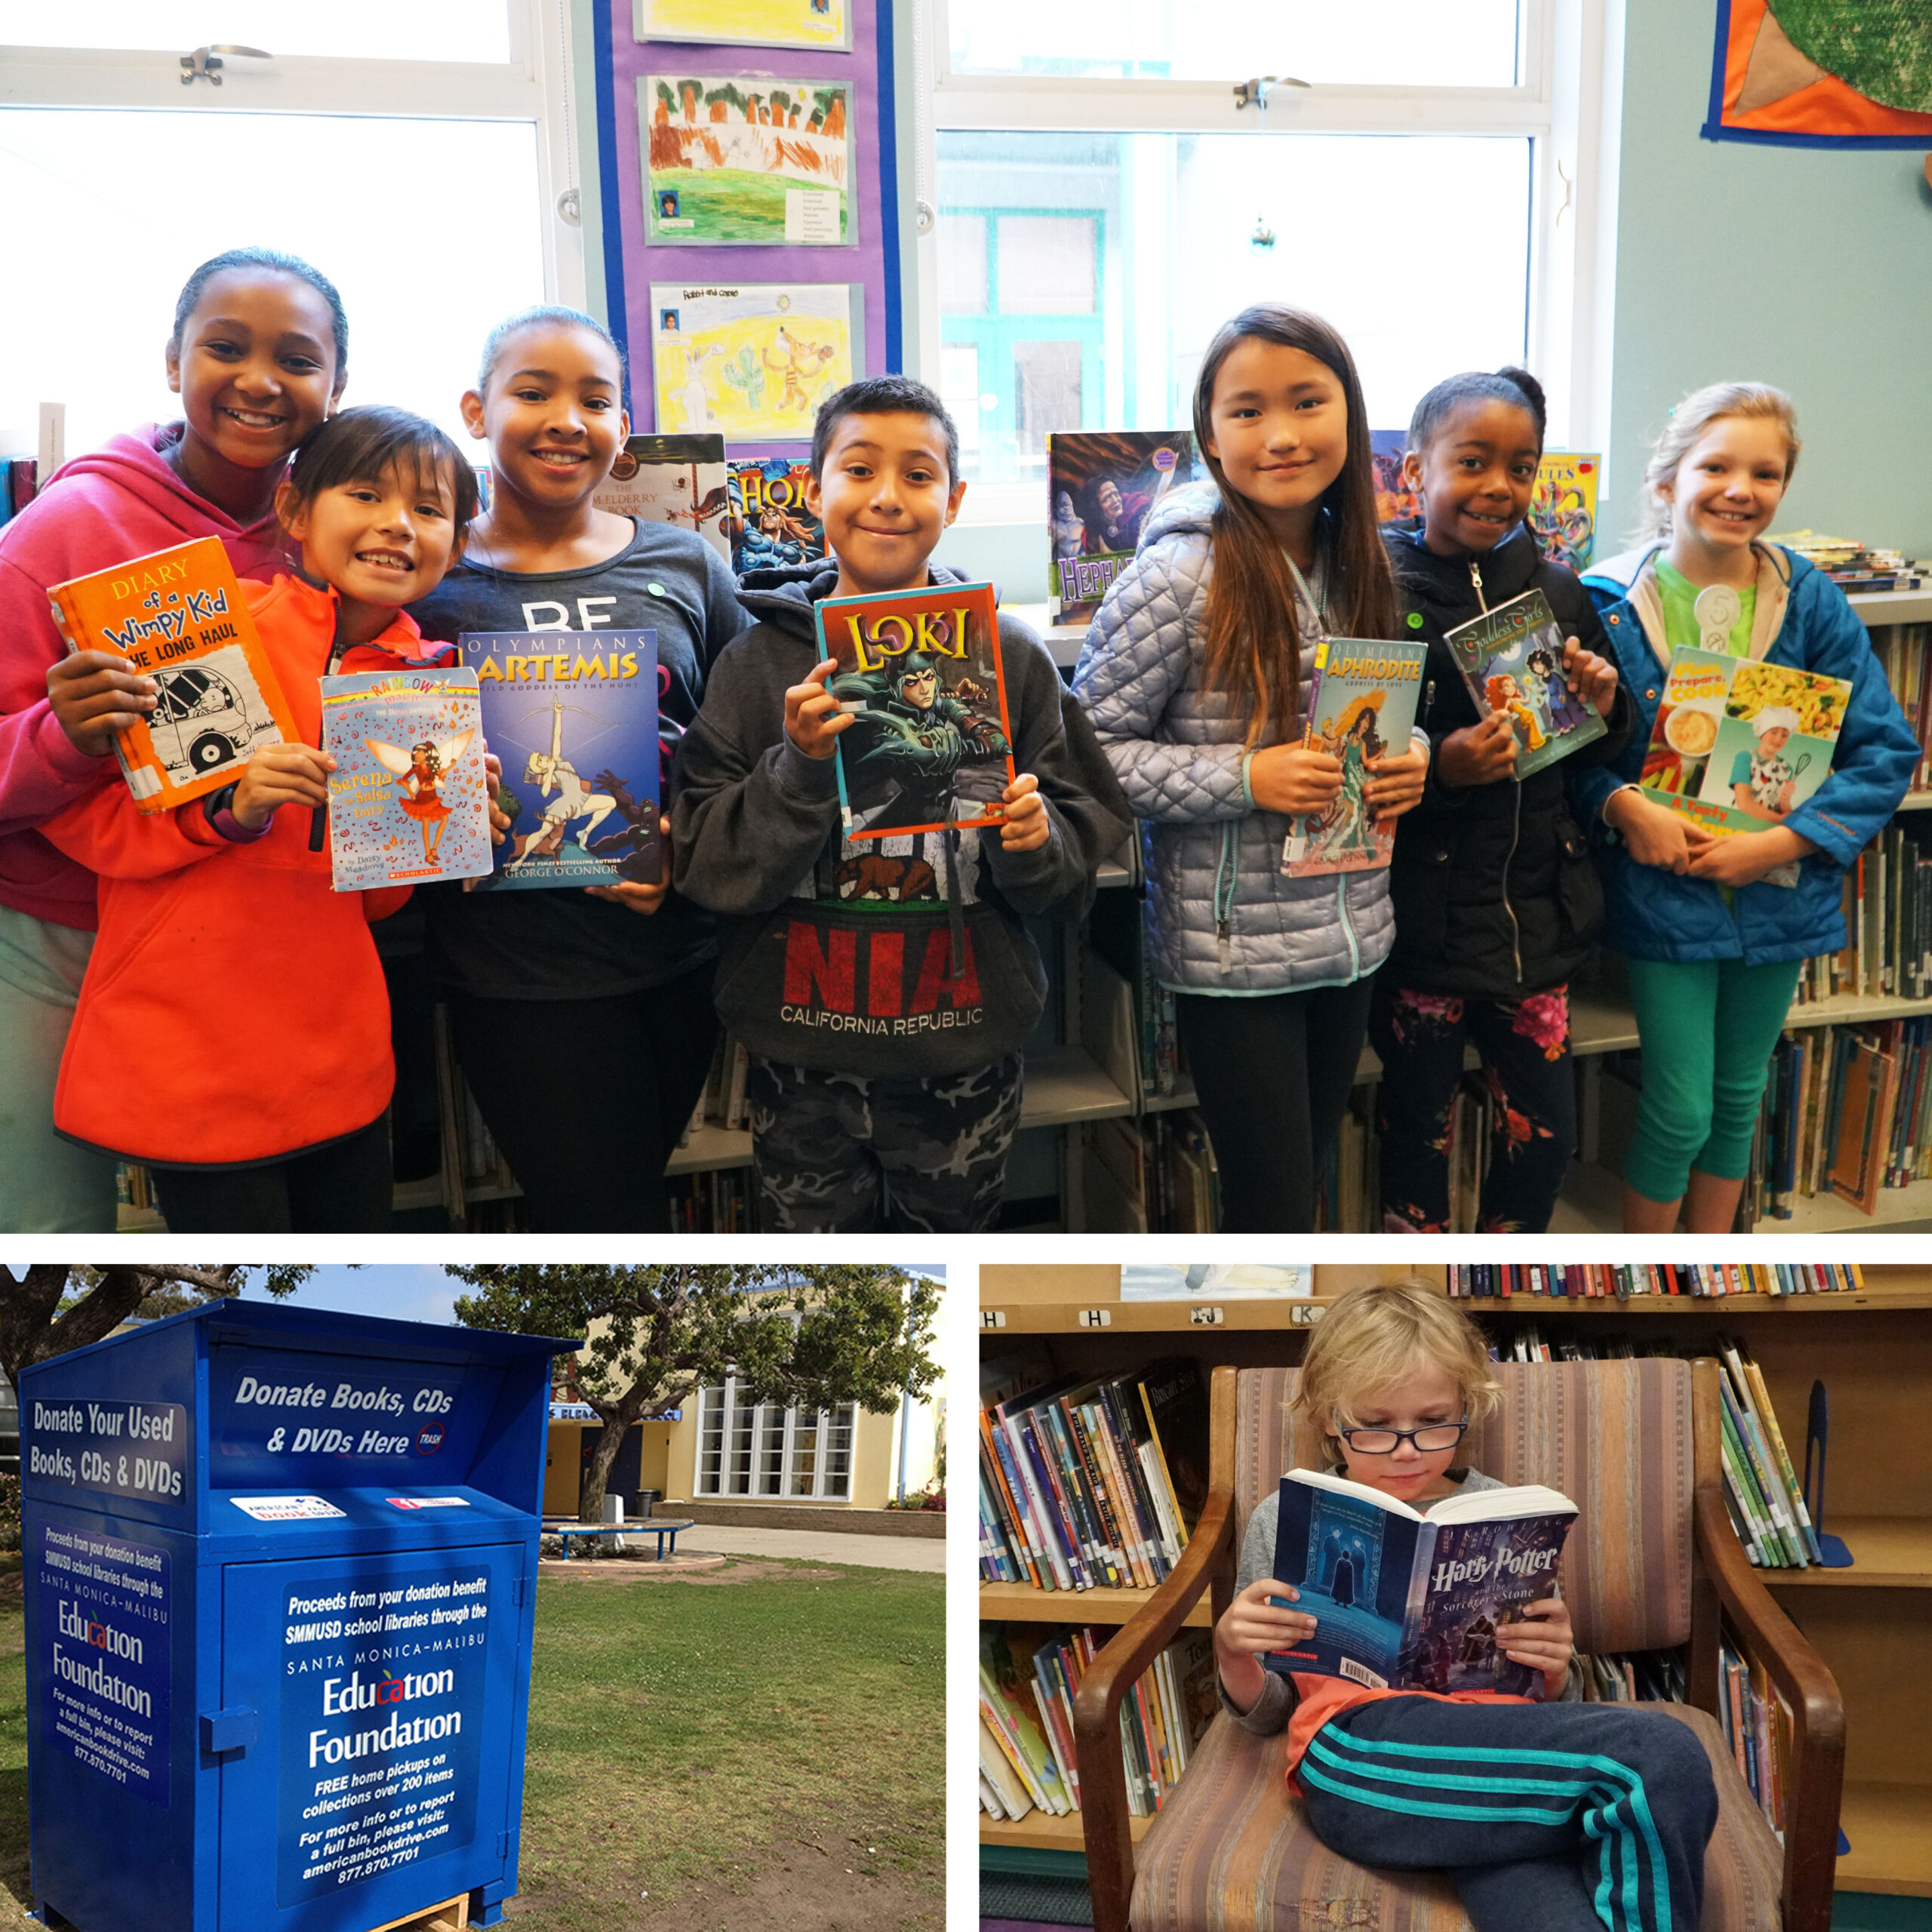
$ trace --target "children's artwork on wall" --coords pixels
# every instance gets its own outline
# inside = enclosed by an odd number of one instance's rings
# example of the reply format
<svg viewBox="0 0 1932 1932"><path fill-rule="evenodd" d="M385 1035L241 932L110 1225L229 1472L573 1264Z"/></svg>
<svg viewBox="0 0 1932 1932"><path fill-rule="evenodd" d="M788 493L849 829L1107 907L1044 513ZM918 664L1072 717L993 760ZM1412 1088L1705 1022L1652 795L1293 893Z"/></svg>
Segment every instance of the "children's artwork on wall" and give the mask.
<svg viewBox="0 0 1932 1932"><path fill-rule="evenodd" d="M1701 134L1705 139L1799 146L1919 148L1932 146L1932 34L1924 0L1872 0L1851 7L1841 0L1720 0L1709 107Z"/></svg>
<svg viewBox="0 0 1932 1932"><path fill-rule="evenodd" d="M850 86L844 82L778 80L761 77L723 78L657 74L643 76L636 85L647 232L653 243L839 245L854 241Z"/></svg>
<svg viewBox="0 0 1932 1932"><path fill-rule="evenodd" d="M651 285L652 346L657 420L660 430L685 433L717 432L731 438L807 441L818 402L850 380L863 355L854 337L852 288L841 284L707 286Z"/></svg>
<svg viewBox="0 0 1932 1932"><path fill-rule="evenodd" d="M1137 1263L1121 1265L1120 1298L1122 1301L1255 1299L1272 1297L1307 1298L1313 1294L1312 1269L1307 1264Z"/></svg>
<svg viewBox="0 0 1932 1932"><path fill-rule="evenodd" d="M632 30L635 40L764 45L849 51L852 37L848 0L632 0Z"/></svg>

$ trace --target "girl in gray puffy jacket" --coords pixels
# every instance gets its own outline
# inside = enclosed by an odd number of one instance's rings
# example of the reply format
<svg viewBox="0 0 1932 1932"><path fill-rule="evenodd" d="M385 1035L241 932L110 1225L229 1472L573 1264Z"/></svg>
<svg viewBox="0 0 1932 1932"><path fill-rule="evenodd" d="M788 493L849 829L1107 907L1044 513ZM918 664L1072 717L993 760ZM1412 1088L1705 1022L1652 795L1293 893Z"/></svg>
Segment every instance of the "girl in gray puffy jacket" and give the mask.
<svg viewBox="0 0 1932 1932"><path fill-rule="evenodd" d="M1320 318L1275 305L1257 305L1223 326L1204 355L1194 398L1194 435L1215 483L1172 492L1148 517L1136 559L1112 586L1084 647L1074 687L1143 829L1148 948L1157 977L1175 992L1179 1033L1220 1167L1226 1231L1297 1231L1312 1226L1315 1186L1345 1109L1366 1027L1370 977L1389 950L1393 929L1386 869L1291 878L1280 865L1291 817L1323 810L1341 789L1340 761L1303 743L1303 699L1318 637L1393 638L1397 614L1389 569L1377 531L1367 419L1354 362L1340 337ZM1418 802L1427 771L1428 741L1420 736L1371 761L1367 800L1380 816L1394 817Z"/></svg>

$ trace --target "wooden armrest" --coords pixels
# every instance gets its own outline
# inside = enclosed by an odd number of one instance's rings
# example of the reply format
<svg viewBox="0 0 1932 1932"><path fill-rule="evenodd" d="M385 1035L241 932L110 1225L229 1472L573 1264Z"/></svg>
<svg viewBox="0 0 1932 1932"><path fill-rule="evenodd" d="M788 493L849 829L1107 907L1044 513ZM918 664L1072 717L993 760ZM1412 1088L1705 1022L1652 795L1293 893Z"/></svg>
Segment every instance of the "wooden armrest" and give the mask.
<svg viewBox="0 0 1932 1932"><path fill-rule="evenodd" d="M1141 1674L1174 1636L1232 1545L1235 1369L1220 1367L1212 1375L1210 1486L1207 1501L1178 1566L1086 1669L1073 1706L1073 1725L1081 1814L1096 1932L1126 1932L1134 1872L1132 1838L1118 1713L1121 1703ZM1217 1613L1224 1607L1225 1582L1217 1588Z"/></svg>
<svg viewBox="0 0 1932 1932"><path fill-rule="evenodd" d="M1743 1640L1783 1697L1793 1718L1792 1757L1786 1792L1783 1932L1829 1932L1835 1878L1844 1748L1844 1700L1831 1672L1807 1640L1779 1607L1737 1541L1718 1483L1700 1481L1694 1497L1695 1537L1709 1579Z"/></svg>

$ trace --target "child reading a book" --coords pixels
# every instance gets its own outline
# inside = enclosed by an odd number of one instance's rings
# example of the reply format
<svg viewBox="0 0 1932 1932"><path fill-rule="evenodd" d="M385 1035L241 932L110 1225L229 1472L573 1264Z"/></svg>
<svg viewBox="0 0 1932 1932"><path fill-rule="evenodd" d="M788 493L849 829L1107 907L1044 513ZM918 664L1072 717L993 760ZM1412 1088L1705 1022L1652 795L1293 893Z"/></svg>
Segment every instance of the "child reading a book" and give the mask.
<svg viewBox="0 0 1932 1932"><path fill-rule="evenodd" d="M1571 1685L1572 1635L1565 1605L1552 1593L1494 1631L1509 1659L1542 1673L1542 1703L1494 1692L1375 1690L1342 1676L1270 1672L1263 1658L1304 1642L1316 1624L1273 1573L1278 1497L1267 1497L1251 1515L1239 1560L1236 1594L1213 1633L1223 1705L1251 1731L1287 1734L1287 1772L1315 1833L1331 1850L1364 1865L1406 1869L1448 1868L1477 1932L1597 1932L1694 1927L1701 1905L1704 1850L1718 1815L1715 1786L1703 1747L1689 1729L1657 1712L1582 1702ZM1500 1485L1454 1458L1467 1426L1494 1407L1498 1394L1483 1340L1460 1310L1424 1286L1405 1283L1356 1288L1332 1306L1308 1344L1295 1401L1299 1412L1321 1431L1327 1461L1348 1477L1420 1510L1442 1497Z"/></svg>
<svg viewBox="0 0 1932 1932"><path fill-rule="evenodd" d="M1860 622L1837 586L1804 558L1763 540L1786 488L1801 447L1790 398L1768 384L1724 382L1696 391L1675 408L1644 472L1651 512L1641 545L1592 568L1583 580L1603 616L1620 674L1636 703L1636 730L1620 756L1577 780L1608 900L1614 943L1626 955L1643 1058L1643 1091L1624 1173L1624 1226L1632 1231L1669 1231L1681 1212L1690 1232L1724 1232L1735 1219L1770 1063L1805 958L1843 946L1842 874L1890 818L1906 792L1920 751ZM1850 680L1851 688L1828 777L1810 795L1759 831L1715 835L1649 798L1637 785L1673 651L1687 646ZM1796 862L1795 888L1767 877Z"/></svg>
<svg viewBox="0 0 1932 1932"><path fill-rule="evenodd" d="M1001 672L1016 777L1003 786L1000 826L912 831L861 841L842 838L837 746L857 716L831 687L838 660L820 654L813 607L832 595L872 595L961 580L930 558L963 499L956 427L937 394L906 377L882 375L848 385L820 405L814 425L808 505L823 518L829 554L823 563L749 573L740 595L760 621L719 659L696 720L679 746L672 818L679 888L725 921L716 993L724 1020L749 1049L754 1154L768 1229L844 1232L897 1225L934 1232L980 1232L994 1219L1021 1100L1021 1048L1044 1004L1044 974L1022 917L1079 918L1100 861L1128 833L1126 810L1091 734L1038 638L1016 619L998 619ZM924 654L909 653L871 710L881 739L892 717L915 781L921 767L958 771L972 749L958 724L918 722L934 712L937 680Z"/></svg>
<svg viewBox="0 0 1932 1932"><path fill-rule="evenodd" d="M1276 305L1258 305L1224 324L1208 348L1194 393L1194 436L1214 481L1171 491L1148 515L1137 557L1111 585L1082 651L1074 687L1143 828L1149 964L1161 983L1174 990L1179 1034L1220 1165L1225 1230L1308 1229L1314 1222L1315 1185L1355 1081L1374 973L1389 951L1394 929L1386 868L1294 878L1282 868L1292 819L1324 814L1344 789L1343 760L1303 740L1306 699L1319 637L1394 638L1393 586L1378 537L1367 419L1354 364L1340 335L1318 318ZM1383 819L1411 809L1421 796L1429 755L1420 734L1367 761L1361 803Z"/></svg>
<svg viewBox="0 0 1932 1932"><path fill-rule="evenodd" d="M42 828L53 846L99 876L100 932L63 1059L54 1106L57 1129L81 1146L151 1166L162 1210L173 1232L383 1232L389 1226L392 1182L386 1112L393 1081L389 1001L368 921L396 909L408 892L334 893L327 843L311 838L334 761L319 750L323 675L403 669L425 662L423 641L401 606L432 588L460 547L477 501L475 474L440 429L406 411L370 406L342 412L305 440L276 496L278 515L300 552L300 570L242 591L300 738L257 750L235 783L165 812L143 813L117 772Z"/></svg>
<svg viewBox="0 0 1932 1932"><path fill-rule="evenodd" d="M1628 739L1632 711L1617 688L1601 623L1575 576L1542 557L1526 523L1545 437L1543 392L1524 370L1451 376L1425 394L1411 418L1403 477L1423 505L1421 517L1383 528L1407 632L1429 645L1421 724L1437 746L1420 804L1398 829L1389 880L1395 908L1394 947L1376 983L1368 1032L1384 1068L1377 1094L1384 1225L1392 1231L1441 1232L1451 1225L1451 1123L1468 1045L1477 1048L1491 1106L1489 1158L1475 1222L1481 1232L1541 1232L1547 1225L1575 1146L1575 1081L1569 1046L1568 980L1587 957L1601 922L1601 892L1567 790L1574 771L1611 757ZM1447 632L1532 591L1541 592L1564 632L1561 666L1543 648L1531 651L1522 675L1488 675L1485 716L1444 638ZM1580 703L1592 704L1611 730L1522 777L1518 766Z"/></svg>
<svg viewBox="0 0 1932 1932"><path fill-rule="evenodd" d="M715 942L711 921L691 899L668 888L669 866L660 883L466 893L448 886L424 894L429 962L447 1001L455 1052L486 1124L521 1186L532 1229L546 1232L655 1231L669 1225L663 1173L703 1088L718 1036L709 987ZM491 333L463 413L472 435L488 443L494 495L462 559L434 595L411 609L427 637L454 641L464 632L654 629L657 637L659 731L667 749L694 717L717 654L748 623L724 558L694 531L608 512L592 501L629 435L621 356L606 329L575 309L542 306L509 317Z"/></svg>
<svg viewBox="0 0 1932 1932"><path fill-rule="evenodd" d="M182 398L183 421L136 429L66 463L0 534L0 1231L112 1232L116 1222L115 1164L54 1133L52 1094L97 922L96 882L86 868L48 842L39 827L115 771L109 755L115 731L155 703L150 685L104 653L67 654L49 608L48 587L201 536L220 538L238 577L263 577L285 565L285 537L272 505L290 452L332 409L346 380L346 323L340 298L328 278L295 257L252 247L220 254L198 267L180 292L165 353L169 386ZM67 704L72 734L56 719L51 693Z"/></svg>

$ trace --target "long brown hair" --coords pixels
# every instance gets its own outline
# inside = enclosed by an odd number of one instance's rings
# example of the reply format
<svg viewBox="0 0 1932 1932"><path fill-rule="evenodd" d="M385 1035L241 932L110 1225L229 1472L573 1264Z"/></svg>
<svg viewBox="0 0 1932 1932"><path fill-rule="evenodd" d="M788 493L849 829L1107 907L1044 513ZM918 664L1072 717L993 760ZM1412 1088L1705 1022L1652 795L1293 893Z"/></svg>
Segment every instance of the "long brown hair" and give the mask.
<svg viewBox="0 0 1932 1932"><path fill-rule="evenodd" d="M1204 628L1204 686L1228 694L1250 714L1246 741L1290 742L1298 729L1300 655L1294 576L1284 551L1251 501L1229 487L1219 460L1208 454L1214 385L1221 365L1240 341L1256 338L1301 351L1324 364L1341 383L1346 409L1346 454L1341 472L1319 500L1329 518L1331 562L1326 595L1328 627L1333 635L1367 638L1393 636L1396 603L1389 567L1377 532L1370 432L1361 383L1347 346L1331 325L1314 315L1272 303L1247 307L1223 325L1208 346L1197 377L1192 423L1197 449L1220 489L1220 502L1212 518L1213 563Z"/></svg>

